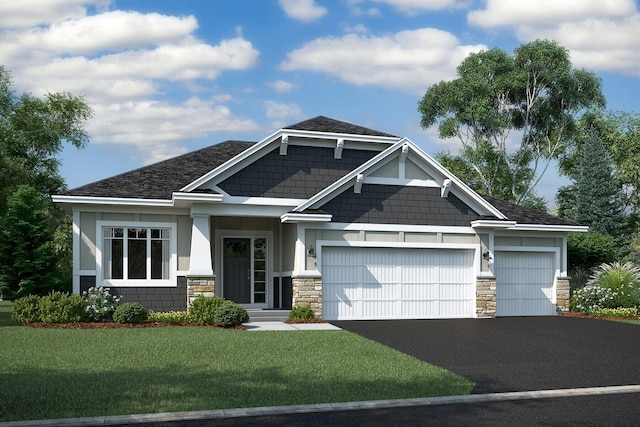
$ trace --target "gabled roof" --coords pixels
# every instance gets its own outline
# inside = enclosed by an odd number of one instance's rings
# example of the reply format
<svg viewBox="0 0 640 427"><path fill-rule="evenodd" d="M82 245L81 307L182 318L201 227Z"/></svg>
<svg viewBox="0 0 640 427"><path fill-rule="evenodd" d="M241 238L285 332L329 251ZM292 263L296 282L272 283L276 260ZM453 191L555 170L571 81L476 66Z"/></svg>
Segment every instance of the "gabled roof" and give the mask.
<svg viewBox="0 0 640 427"><path fill-rule="evenodd" d="M134 170L72 189L61 195L68 196L76 196L122 198L147 199L172 199L172 194L213 169L251 147L255 143L240 141L227 141Z"/></svg>
<svg viewBox="0 0 640 427"><path fill-rule="evenodd" d="M323 116L319 116L288 126L282 129L288 129L308 131L349 134L375 136L389 137L394 138L399 138L398 136L356 125Z"/></svg>

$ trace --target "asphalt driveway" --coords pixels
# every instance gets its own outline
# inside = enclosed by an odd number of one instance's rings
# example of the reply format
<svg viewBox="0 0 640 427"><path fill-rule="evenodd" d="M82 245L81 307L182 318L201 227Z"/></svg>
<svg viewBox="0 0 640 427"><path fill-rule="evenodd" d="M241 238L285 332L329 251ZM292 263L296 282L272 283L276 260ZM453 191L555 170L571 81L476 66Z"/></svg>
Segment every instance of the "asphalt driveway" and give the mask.
<svg viewBox="0 0 640 427"><path fill-rule="evenodd" d="M640 384L640 325L636 325L600 320L563 317L524 317L518 318L430 320L338 321L330 322L340 327L466 377L476 383L473 393L502 392Z"/></svg>

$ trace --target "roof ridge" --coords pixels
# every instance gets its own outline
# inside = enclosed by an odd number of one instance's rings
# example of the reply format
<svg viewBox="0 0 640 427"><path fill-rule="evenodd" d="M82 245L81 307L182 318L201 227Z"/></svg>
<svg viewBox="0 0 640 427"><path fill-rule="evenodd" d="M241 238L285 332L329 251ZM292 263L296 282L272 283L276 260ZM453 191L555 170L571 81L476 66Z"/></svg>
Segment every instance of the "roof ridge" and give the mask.
<svg viewBox="0 0 640 427"><path fill-rule="evenodd" d="M312 131L334 133L340 133L360 135L376 136L396 138L400 138L398 136L366 127L354 124L344 121L320 115L285 127L282 129L291 129L307 131Z"/></svg>

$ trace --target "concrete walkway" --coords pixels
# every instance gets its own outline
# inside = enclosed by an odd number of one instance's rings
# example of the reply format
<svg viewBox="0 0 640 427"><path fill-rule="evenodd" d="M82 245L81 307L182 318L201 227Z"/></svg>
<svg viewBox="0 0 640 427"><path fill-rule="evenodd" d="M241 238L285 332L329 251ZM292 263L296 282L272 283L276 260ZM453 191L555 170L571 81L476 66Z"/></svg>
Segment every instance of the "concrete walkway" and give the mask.
<svg viewBox="0 0 640 427"><path fill-rule="evenodd" d="M254 322L244 323L243 326L245 326L247 331L290 331L303 330L307 331L312 330L340 330L342 329L329 323L288 323L276 321L263 321L261 322Z"/></svg>

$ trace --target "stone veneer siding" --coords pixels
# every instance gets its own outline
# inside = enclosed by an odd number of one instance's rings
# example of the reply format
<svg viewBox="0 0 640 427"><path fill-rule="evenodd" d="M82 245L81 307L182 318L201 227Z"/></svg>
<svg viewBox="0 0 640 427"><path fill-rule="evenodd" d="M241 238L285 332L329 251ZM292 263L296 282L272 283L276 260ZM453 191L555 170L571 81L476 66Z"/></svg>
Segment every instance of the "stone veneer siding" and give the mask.
<svg viewBox="0 0 640 427"><path fill-rule="evenodd" d="M150 286L128 287L108 287L111 294L122 297L121 303L130 302L138 302L148 310L152 310L157 312L176 311L184 311L187 307L185 297L187 290L187 278L180 275L177 279L177 286L173 287L154 287ZM96 286L96 276L80 276L80 293L86 291L90 288Z"/></svg>
<svg viewBox="0 0 640 427"><path fill-rule="evenodd" d="M211 297L215 295L215 278L211 277L187 277L186 280L187 281L186 288L187 302L187 306L190 306L193 300L199 296Z"/></svg>
<svg viewBox="0 0 640 427"><path fill-rule="evenodd" d="M570 282L569 278L564 277L562 278L556 278L556 313L561 314L569 311L570 307Z"/></svg>
<svg viewBox="0 0 640 427"><path fill-rule="evenodd" d="M476 278L476 316L479 318L496 318L496 278L493 277L489 278Z"/></svg>
<svg viewBox="0 0 640 427"><path fill-rule="evenodd" d="M302 278L292 277L292 306L309 305L316 314L317 317L322 315L322 278Z"/></svg>

